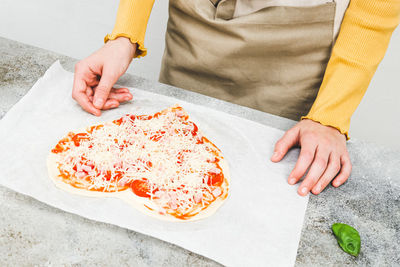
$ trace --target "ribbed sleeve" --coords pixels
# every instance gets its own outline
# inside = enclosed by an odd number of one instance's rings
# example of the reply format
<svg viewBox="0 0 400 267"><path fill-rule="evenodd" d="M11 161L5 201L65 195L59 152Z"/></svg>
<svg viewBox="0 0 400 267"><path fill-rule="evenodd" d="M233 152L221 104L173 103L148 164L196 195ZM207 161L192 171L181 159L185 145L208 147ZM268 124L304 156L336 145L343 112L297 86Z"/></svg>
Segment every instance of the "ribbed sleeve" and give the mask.
<svg viewBox="0 0 400 267"><path fill-rule="evenodd" d="M130 39L132 43L137 43L138 47L136 52L135 57L141 57L147 55L147 50L144 46L144 42L145 34L149 17L155 0L120 0L118 9L116 22L113 31L105 37L105 43L109 40L113 40L120 36L126 37Z"/></svg>
<svg viewBox="0 0 400 267"><path fill-rule="evenodd" d="M323 81L316 99L308 115L304 117L319 122L324 125L335 127L348 137L348 132L350 125L350 119L360 102L379 64L383 58L388 46L393 31L399 23L400 17L400 0L351 0L349 7L345 14L338 38L332 52L331 58L328 63Z"/></svg>

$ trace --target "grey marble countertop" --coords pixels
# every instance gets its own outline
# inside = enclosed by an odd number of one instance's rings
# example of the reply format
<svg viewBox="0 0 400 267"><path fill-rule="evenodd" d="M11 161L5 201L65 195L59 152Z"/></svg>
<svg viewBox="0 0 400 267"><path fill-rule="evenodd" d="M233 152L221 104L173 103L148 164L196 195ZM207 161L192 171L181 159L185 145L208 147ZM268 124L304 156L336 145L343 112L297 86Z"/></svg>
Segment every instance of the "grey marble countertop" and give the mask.
<svg viewBox="0 0 400 267"><path fill-rule="evenodd" d="M318 196L311 196L307 209L295 266L400 266L400 151L356 140L352 140L348 145L353 164L352 176L345 185L337 189L330 187ZM7 266L95 266L220 266L216 262L160 240L112 225L96 222L62 211L0 186L0 266ZM23 97L32 86L56 60L60 60L65 68L72 71L76 60L68 57L6 39L0 37L0 120L16 102ZM131 75L124 75L118 83L175 97L233 114L284 130L288 129L295 122L275 116L186 91ZM356 258L346 255L338 246L329 226L336 222L348 223L360 231L362 242L361 254Z"/></svg>

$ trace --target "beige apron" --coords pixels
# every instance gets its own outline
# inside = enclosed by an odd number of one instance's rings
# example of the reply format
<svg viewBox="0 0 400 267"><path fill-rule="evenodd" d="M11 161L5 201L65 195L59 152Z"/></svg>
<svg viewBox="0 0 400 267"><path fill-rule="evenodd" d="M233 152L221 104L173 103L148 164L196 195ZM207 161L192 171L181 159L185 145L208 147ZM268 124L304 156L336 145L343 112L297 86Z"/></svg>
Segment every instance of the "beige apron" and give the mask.
<svg viewBox="0 0 400 267"><path fill-rule="evenodd" d="M274 114L296 120L307 113L315 99L330 55L333 38L333 28L335 13L335 2L315 6L303 7L273 6L265 8L244 16L234 18L236 0L170 0L169 18L166 36L166 45L160 77L161 82Z"/></svg>

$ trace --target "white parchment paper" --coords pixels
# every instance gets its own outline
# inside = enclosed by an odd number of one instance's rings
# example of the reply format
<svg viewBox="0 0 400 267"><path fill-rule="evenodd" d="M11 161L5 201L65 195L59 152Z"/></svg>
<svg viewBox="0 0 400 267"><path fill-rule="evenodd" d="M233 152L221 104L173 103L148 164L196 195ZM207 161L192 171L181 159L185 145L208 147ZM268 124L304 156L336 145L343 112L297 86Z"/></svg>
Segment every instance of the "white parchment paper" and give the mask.
<svg viewBox="0 0 400 267"><path fill-rule="evenodd" d="M293 266L295 260L308 198L298 196L296 192L297 188L287 184L287 177L296 160L297 151L292 151L284 161L276 165L269 161L274 144L282 135L282 131L205 107L133 88L130 89L134 96L134 100L114 110L104 112L99 118L84 112L71 98L73 74L65 71L57 61L22 99L8 112L0 122L0 183L11 189L63 210L94 220L113 224L170 242L229 266ZM183 106L205 135L220 148L228 161L231 173L230 196L224 205L210 218L196 222L182 223L163 222L145 215L120 200L111 198L91 198L69 194L56 188L48 177L46 165L46 157L51 149L63 135L69 131L117 118L127 113L138 114L149 114L159 111L177 103Z"/></svg>

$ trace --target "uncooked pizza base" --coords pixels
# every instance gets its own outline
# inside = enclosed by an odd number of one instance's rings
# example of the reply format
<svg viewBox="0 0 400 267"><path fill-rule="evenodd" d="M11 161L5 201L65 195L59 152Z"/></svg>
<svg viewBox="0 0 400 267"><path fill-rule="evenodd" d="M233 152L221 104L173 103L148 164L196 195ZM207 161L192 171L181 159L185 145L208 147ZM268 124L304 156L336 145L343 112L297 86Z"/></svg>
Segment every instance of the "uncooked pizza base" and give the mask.
<svg viewBox="0 0 400 267"><path fill-rule="evenodd" d="M160 214L155 210L151 210L147 207L154 205L150 199L137 196L129 188L125 190L116 192L109 192L93 191L77 188L67 183L63 182L58 168L58 164L60 156L57 154L50 152L47 159L47 164L49 176L58 188L69 193L87 197L111 197L121 199L141 212L147 215L161 220L175 222L183 222L194 221L207 218L215 213L223 204L227 199L229 195L230 176L228 162L221 156L219 163L224 175L224 181L222 186L224 189L225 194L220 196L205 209L200 211L199 213L188 219L182 220L168 214ZM84 131L75 131L78 133Z"/></svg>

